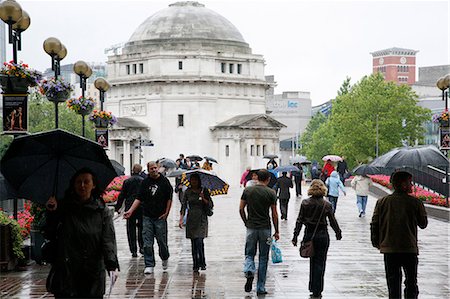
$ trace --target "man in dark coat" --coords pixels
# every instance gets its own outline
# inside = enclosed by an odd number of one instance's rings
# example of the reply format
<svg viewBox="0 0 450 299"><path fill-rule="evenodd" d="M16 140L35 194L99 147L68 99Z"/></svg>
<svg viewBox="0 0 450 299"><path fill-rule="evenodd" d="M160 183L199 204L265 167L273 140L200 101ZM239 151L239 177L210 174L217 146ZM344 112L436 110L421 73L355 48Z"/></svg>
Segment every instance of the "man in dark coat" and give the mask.
<svg viewBox="0 0 450 299"><path fill-rule="evenodd" d="M384 260L389 298L402 298L401 292L402 268L405 273L405 298L418 298L419 291L417 284L418 253L417 238L417 226L423 229L427 226L427 217L425 208L421 200L413 196L409 195L412 191L412 175L404 170L394 173L391 180L394 188L394 193L378 200L375 207L371 224L371 237L372 245L380 250L384 255Z"/></svg>
<svg viewBox="0 0 450 299"><path fill-rule="evenodd" d="M282 172L282 176L281 177L277 179L276 190L276 192L280 201L281 220L282 219L287 220L288 204L290 197L290 190L288 189L293 188L293 186L292 179L287 177L287 172Z"/></svg>
<svg viewBox="0 0 450 299"><path fill-rule="evenodd" d="M296 163L293 165L299 168L299 171L292 171L291 173L294 178L295 187L296 191L296 196L298 197L302 195L301 185L303 177L303 169L301 164L300 163Z"/></svg>
<svg viewBox="0 0 450 299"><path fill-rule="evenodd" d="M342 156L342 161L338 161L337 168L337 172L339 173L340 179L344 185L345 181L345 180L348 174L348 167L345 158L345 156Z"/></svg>
<svg viewBox="0 0 450 299"><path fill-rule="evenodd" d="M139 192L140 186L144 178L140 175L142 171L142 166L136 163L133 167L131 177L124 181L122 189L115 206L115 210L119 213L120 208L125 200L125 210L128 210L132 205ZM133 257L137 257L137 247L136 240L139 246L139 252L143 255L143 237L142 232L143 226L142 209L140 206L131 217L127 221L127 234L129 247ZM136 229L137 231L137 239L136 236Z"/></svg>

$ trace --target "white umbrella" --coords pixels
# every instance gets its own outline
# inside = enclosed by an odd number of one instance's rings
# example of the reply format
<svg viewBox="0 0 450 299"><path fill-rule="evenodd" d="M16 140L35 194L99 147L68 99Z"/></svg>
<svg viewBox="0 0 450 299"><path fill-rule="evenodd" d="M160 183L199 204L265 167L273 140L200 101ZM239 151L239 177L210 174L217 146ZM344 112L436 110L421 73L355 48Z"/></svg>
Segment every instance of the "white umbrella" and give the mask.
<svg viewBox="0 0 450 299"><path fill-rule="evenodd" d="M331 160L331 161L335 162L339 161L343 161L343 160L340 156L334 155L327 155L323 157L322 160L325 161Z"/></svg>

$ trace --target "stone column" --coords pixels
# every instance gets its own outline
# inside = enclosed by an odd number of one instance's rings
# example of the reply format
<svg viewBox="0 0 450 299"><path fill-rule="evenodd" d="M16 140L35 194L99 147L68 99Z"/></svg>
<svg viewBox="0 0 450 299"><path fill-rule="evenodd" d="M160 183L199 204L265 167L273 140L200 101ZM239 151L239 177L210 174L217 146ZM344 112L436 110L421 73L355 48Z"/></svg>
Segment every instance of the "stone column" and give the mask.
<svg viewBox="0 0 450 299"><path fill-rule="evenodd" d="M117 155L117 144L115 140L109 140L109 151L108 149L107 153L110 159L117 160L115 161L120 161L116 155Z"/></svg>
<svg viewBox="0 0 450 299"><path fill-rule="evenodd" d="M131 171L130 166L130 140L123 140L123 165L125 168L125 173L126 175L130 175Z"/></svg>

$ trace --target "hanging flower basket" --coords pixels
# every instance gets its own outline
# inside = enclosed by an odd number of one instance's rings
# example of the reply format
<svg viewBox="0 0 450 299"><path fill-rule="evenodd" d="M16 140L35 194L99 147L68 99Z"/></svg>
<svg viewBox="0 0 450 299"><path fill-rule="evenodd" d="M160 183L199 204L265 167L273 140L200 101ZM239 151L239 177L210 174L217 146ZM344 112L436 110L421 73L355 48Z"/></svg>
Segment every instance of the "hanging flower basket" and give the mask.
<svg viewBox="0 0 450 299"><path fill-rule="evenodd" d="M94 100L90 97L84 97L80 96L80 97L76 99L74 98L67 100L67 107L76 113L82 115L87 115L91 113L93 109L95 104Z"/></svg>
<svg viewBox="0 0 450 299"><path fill-rule="evenodd" d="M448 110L444 110L443 112L437 113L433 115L432 120L435 123L439 123L441 127L449 127L449 114Z"/></svg>
<svg viewBox="0 0 450 299"><path fill-rule="evenodd" d="M53 78L50 80L42 80L40 84L40 92L47 97L47 99L53 102L64 102L70 97L70 93L74 90L70 83L64 82L64 79L57 79Z"/></svg>
<svg viewBox="0 0 450 299"><path fill-rule="evenodd" d="M92 115L90 115L89 120L92 121L97 128L106 128L110 125L114 125L117 121L116 117L110 112L106 111L102 111L94 110Z"/></svg>
<svg viewBox="0 0 450 299"><path fill-rule="evenodd" d="M41 73L35 70L29 68L28 65L22 62L18 63L11 61L3 63L3 66L0 70L0 81L4 93L25 93L28 91L28 87L32 87L37 86L42 77Z"/></svg>

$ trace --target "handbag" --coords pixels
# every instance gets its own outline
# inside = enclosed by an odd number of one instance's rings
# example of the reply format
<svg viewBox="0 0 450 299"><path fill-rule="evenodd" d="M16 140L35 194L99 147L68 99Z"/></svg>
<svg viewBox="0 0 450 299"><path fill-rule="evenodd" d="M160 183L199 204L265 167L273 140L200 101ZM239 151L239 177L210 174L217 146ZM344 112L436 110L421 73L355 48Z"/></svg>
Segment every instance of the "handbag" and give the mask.
<svg viewBox="0 0 450 299"><path fill-rule="evenodd" d="M305 258L309 258L314 256L314 249L313 240L315 236L317 230L325 208L325 202L324 204L317 223L315 227L315 229L311 238L309 241L302 241L299 249L299 253L301 257Z"/></svg>

